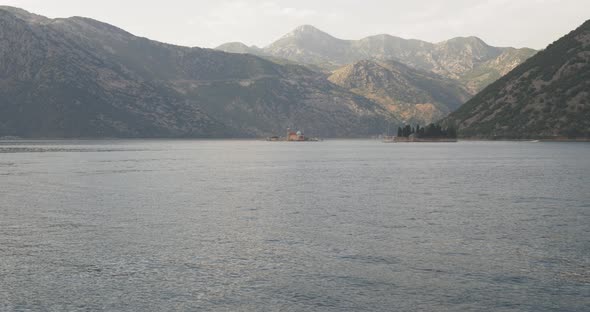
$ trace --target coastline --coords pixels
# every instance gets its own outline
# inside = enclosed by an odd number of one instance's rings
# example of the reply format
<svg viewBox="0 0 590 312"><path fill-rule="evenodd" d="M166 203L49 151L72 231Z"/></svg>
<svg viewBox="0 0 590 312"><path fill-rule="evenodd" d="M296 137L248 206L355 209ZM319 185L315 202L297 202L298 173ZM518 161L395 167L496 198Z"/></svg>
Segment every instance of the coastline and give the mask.
<svg viewBox="0 0 590 312"><path fill-rule="evenodd" d="M259 137L169 137L77 137L20 137L9 136L5 137L0 137L0 142L36 141L90 141L97 140L128 141L155 140L163 141L212 141L216 140L231 141L267 141L267 138ZM508 142L529 142L533 141L546 142L590 142L590 137L570 138L559 137L555 138L541 137L543 138L497 138L475 137L460 137L456 139L414 139L414 141L406 140L395 141L396 143L443 142L480 141L485 142L489 141ZM365 137L322 137L320 141L332 140L383 140L374 136L369 136ZM385 142L390 144L390 141Z"/></svg>
<svg viewBox="0 0 590 312"><path fill-rule="evenodd" d="M581 138L518 138L520 139L514 138L478 138L469 137L465 138L459 138L458 141L487 141L510 142L529 142L533 141L546 142L590 142L590 138L585 137Z"/></svg>

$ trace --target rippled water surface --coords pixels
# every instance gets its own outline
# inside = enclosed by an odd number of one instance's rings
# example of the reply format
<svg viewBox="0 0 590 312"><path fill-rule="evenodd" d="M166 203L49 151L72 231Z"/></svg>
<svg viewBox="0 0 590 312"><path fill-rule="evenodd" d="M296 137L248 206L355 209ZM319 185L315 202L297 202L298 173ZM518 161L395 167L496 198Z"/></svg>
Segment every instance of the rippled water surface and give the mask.
<svg viewBox="0 0 590 312"><path fill-rule="evenodd" d="M237 141L0 141L0 311L170 311L174 310L209 311L590 311L590 143L485 142L386 144L375 141L331 141L312 143Z"/></svg>

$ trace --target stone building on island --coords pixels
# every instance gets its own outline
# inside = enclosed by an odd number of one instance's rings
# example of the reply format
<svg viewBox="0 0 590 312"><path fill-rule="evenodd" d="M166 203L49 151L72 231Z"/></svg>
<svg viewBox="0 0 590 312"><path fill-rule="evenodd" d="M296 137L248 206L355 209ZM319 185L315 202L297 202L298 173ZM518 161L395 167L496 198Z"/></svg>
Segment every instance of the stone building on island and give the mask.
<svg viewBox="0 0 590 312"><path fill-rule="evenodd" d="M306 140L304 134L300 131L295 132L290 129L288 129L287 137L287 141L304 141Z"/></svg>

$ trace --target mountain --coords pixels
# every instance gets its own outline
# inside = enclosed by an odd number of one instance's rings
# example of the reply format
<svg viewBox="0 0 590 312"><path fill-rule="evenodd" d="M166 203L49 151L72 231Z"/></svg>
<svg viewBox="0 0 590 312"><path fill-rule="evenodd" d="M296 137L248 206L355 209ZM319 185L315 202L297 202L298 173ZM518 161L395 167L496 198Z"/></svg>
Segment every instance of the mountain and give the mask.
<svg viewBox="0 0 590 312"><path fill-rule="evenodd" d="M273 56L267 53L262 49L255 46L248 46L242 43L238 42L231 42L220 45L214 49L228 53L246 54L255 55L275 63L283 65L301 65L318 72L323 72L324 70L316 65L310 64L299 63L292 60L287 59Z"/></svg>
<svg viewBox="0 0 590 312"><path fill-rule="evenodd" d="M471 97L466 90L450 79L425 71L415 69L395 61L388 61L382 62L365 60L345 66L337 70L329 77L330 81L378 103L384 108L391 112L404 122L413 124L418 123L424 125L443 118L453 111Z"/></svg>
<svg viewBox="0 0 590 312"><path fill-rule="evenodd" d="M264 52L259 48L255 46L248 46L242 43L238 42L229 42L231 43L226 43L219 46L215 48L217 50L229 53L249 54L256 55L264 55Z"/></svg>
<svg viewBox="0 0 590 312"><path fill-rule="evenodd" d="M547 47L486 88L443 121L443 123L458 126L461 136L470 137L532 138L553 137L590 137L590 20L572 32Z"/></svg>
<svg viewBox="0 0 590 312"><path fill-rule="evenodd" d="M525 48L521 49L509 48L505 48L499 56L493 59L480 63L473 68L463 73L460 78L460 82L473 94L476 93L503 76L535 54L535 50Z"/></svg>
<svg viewBox="0 0 590 312"><path fill-rule="evenodd" d="M411 39L405 39L385 34L372 36L358 40L344 40L336 38L310 25L305 25L299 27L268 46L261 49L264 54L293 61L304 64L312 64L328 70L334 70L343 66L363 60L372 60L383 61L394 60L415 68L432 72L464 83L469 89L474 94L493 81L493 77L498 78L496 73L509 71L536 52L531 49L520 49L493 47L476 37L460 37L437 43L432 43Z"/></svg>
<svg viewBox="0 0 590 312"><path fill-rule="evenodd" d="M338 39L310 25L304 25L297 28L263 49L266 54L286 59L305 64L311 64L329 67L348 63L348 59L346 55L348 46L348 41Z"/></svg>
<svg viewBox="0 0 590 312"><path fill-rule="evenodd" d="M183 47L165 44L138 37L116 27L87 18L50 19L10 7L0 7L0 136L43 137L248 137L280 134L288 127L304 129L309 134L324 136L363 136L381 133L390 122L398 122L381 106L328 81L324 75L301 66L290 64L279 64L248 54L235 54L206 49Z"/></svg>
<svg viewBox="0 0 590 312"><path fill-rule="evenodd" d="M502 54L504 49L490 46L478 37L458 37L434 45L431 51L427 54L429 59L431 60L428 66L432 66L431 70L442 75L453 78L458 79L465 73L473 69L479 64L492 60Z"/></svg>
<svg viewBox="0 0 590 312"><path fill-rule="evenodd" d="M331 81L357 94L375 101L405 122L429 123L445 116L476 93L508 72L537 52L526 48L521 49L493 47L476 37L460 37L434 44L425 41L401 38L384 34L367 37L359 40L345 40L339 39L310 25L305 25L297 28L264 48L252 48L240 43L231 43L220 46L218 50L236 53L249 53L283 64L290 62L304 65L314 70L326 73Z"/></svg>

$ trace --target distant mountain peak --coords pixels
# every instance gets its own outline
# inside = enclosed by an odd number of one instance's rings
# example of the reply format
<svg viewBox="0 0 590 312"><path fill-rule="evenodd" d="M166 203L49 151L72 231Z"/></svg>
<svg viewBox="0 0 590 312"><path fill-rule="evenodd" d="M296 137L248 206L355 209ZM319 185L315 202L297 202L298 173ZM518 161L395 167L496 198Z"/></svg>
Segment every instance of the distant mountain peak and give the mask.
<svg viewBox="0 0 590 312"><path fill-rule="evenodd" d="M371 38L384 40L394 38L399 38L389 34L378 34L376 35L369 36L365 38L362 39L364 39Z"/></svg>
<svg viewBox="0 0 590 312"><path fill-rule="evenodd" d="M254 45L250 46L248 46L245 44L241 42L229 42L218 46L214 49L217 50L222 51L230 53L251 54L258 54L262 53L261 49Z"/></svg>
<svg viewBox="0 0 590 312"><path fill-rule="evenodd" d="M298 27L263 49L268 54L273 56L303 63L330 63L333 55L338 55L337 59L345 50L348 42L344 40L338 39L310 25L303 25Z"/></svg>
<svg viewBox="0 0 590 312"><path fill-rule="evenodd" d="M235 47L250 48L247 45L241 42L228 42L218 46L216 49L218 49L224 47L228 47L230 46Z"/></svg>
<svg viewBox="0 0 590 312"><path fill-rule="evenodd" d="M324 32L312 25L306 24L304 25L302 25L295 28L292 32Z"/></svg>
<svg viewBox="0 0 590 312"><path fill-rule="evenodd" d="M442 42L439 44L467 44L484 46L488 47L489 46L485 41L480 38L476 36L468 36L466 37L456 37Z"/></svg>
<svg viewBox="0 0 590 312"><path fill-rule="evenodd" d="M296 38L319 37L323 37L334 38L334 37L327 33L311 25L301 25L290 32L283 37L284 38L290 38L294 37Z"/></svg>

